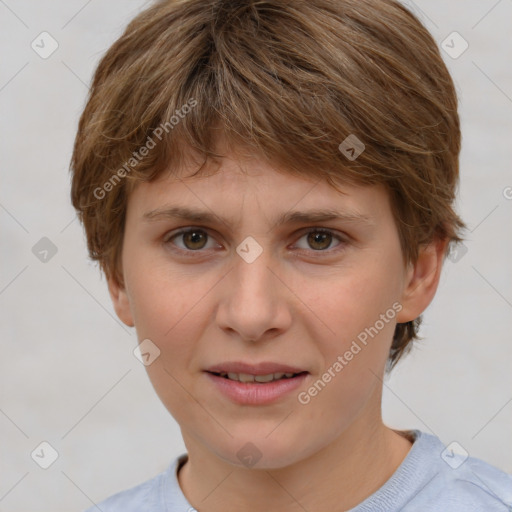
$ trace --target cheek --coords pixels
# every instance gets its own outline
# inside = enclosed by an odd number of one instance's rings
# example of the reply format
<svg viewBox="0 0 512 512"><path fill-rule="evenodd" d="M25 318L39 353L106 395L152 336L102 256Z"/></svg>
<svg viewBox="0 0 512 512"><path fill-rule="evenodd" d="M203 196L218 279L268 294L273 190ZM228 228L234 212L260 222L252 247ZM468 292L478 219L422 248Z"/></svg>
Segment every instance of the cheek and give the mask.
<svg viewBox="0 0 512 512"><path fill-rule="evenodd" d="M187 380L194 367L194 360L197 350L197 342L205 322L209 317L201 300L211 286L199 280L196 282L182 275L158 272L154 268L153 271L142 274L131 280L132 306L137 334L139 341L150 339L160 350L159 356L146 369L149 378L157 394L164 405L174 417L185 421L189 414L196 410L197 404L191 396L196 395L191 388L192 395L186 392L191 387Z"/></svg>
<svg viewBox="0 0 512 512"><path fill-rule="evenodd" d="M339 294L339 287L333 287L332 293L338 293L336 300L317 302L321 314L335 334L330 333L319 336L317 346L321 352L323 367L310 388L305 390L308 396L311 392L311 407L306 406L305 414L311 416L310 421L319 421L314 415L321 415L323 423L331 425L333 431L340 432L349 426L371 400L377 401L377 397L382 370L388 357L396 322L396 311L393 307L392 293L374 293L375 288L369 280L359 278L356 282L351 282L345 293Z"/></svg>
<svg viewBox="0 0 512 512"><path fill-rule="evenodd" d="M174 272L168 268L164 270L154 266L141 265L132 272L127 271L127 284L136 327L139 334L146 337L153 336L163 344L181 324L186 325L188 316L198 304L207 289L207 284L197 280L193 280L182 273Z"/></svg>
<svg viewBox="0 0 512 512"><path fill-rule="evenodd" d="M379 375L387 359L395 328L398 311L400 307L398 300L400 296L396 270L392 268L393 262L375 259L357 269L353 268L343 277L339 277L323 287L311 288L312 292L309 298L310 303L314 305L314 310L330 329L317 330L318 340L321 340L323 360L326 370L330 369L338 377L333 379L354 397L361 391L360 379L374 381L376 377L372 373ZM342 357L342 371L339 365L333 368L338 356ZM344 378L338 378L342 373Z"/></svg>
<svg viewBox="0 0 512 512"><path fill-rule="evenodd" d="M378 272L370 267L366 267L363 271L352 273L333 282L321 288L315 285L308 300L313 305L314 310L330 329L347 342L347 337L356 337L358 333L373 325L379 320L381 315L386 313L400 297L399 290L392 272ZM379 324L379 330L388 330L390 320L394 320L394 313L391 312L388 317L385 328Z"/></svg>

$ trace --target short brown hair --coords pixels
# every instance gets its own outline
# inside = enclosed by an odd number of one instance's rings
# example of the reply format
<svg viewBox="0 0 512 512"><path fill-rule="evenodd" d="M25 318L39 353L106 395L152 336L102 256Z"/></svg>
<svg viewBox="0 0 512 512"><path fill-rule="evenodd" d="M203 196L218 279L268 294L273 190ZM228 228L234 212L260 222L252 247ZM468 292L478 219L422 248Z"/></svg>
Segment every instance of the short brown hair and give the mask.
<svg viewBox="0 0 512 512"><path fill-rule="evenodd" d="M123 284L120 260L127 202L131 190L139 181L151 181L171 168L178 169L191 148L205 162L217 156L215 144L220 132L233 148L245 148L294 175L325 179L334 187L337 183L382 184L388 189L405 261L414 263L420 247L437 238L460 242L459 231L465 226L452 208L458 181L460 130L455 87L432 36L414 15L395 0L159 0L135 17L98 63L86 106L80 119L72 157L72 202L85 228L90 257L98 261L106 275ZM421 317L413 321L397 325L388 362L391 369L416 337ZM354 160L337 148L351 134L364 143L366 149Z"/></svg>

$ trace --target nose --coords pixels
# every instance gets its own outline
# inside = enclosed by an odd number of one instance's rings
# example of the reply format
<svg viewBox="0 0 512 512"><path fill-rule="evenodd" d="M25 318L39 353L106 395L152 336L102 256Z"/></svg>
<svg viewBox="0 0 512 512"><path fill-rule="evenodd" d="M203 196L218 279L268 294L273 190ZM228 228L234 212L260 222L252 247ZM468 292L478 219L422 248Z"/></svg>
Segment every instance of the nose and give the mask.
<svg viewBox="0 0 512 512"><path fill-rule="evenodd" d="M247 341L261 341L273 338L284 332L290 327L292 318L289 300L293 296L283 283L279 275L279 270L275 269L268 252L264 250L256 260L249 263L237 254L234 255L234 266L223 281L221 289L221 297L216 314L217 325L232 336L236 335L241 339Z"/></svg>

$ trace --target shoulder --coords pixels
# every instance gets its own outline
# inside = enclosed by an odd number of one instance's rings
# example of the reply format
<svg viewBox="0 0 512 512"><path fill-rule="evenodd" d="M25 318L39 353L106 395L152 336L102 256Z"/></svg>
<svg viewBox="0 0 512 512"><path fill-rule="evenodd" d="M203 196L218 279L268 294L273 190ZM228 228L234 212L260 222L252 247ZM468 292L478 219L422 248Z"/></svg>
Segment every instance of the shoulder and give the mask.
<svg viewBox="0 0 512 512"><path fill-rule="evenodd" d="M400 433L413 442L410 451L390 479L379 489L362 503L354 508L350 512L378 512L383 511L420 512L512 512L512 476L478 459L469 457L467 452L454 442L445 446L438 437L416 430Z"/></svg>
<svg viewBox="0 0 512 512"><path fill-rule="evenodd" d="M85 512L96 512L100 510L103 512L149 512L155 510L155 496L163 476L166 473L162 473L149 480L129 489L117 493L90 508Z"/></svg>
<svg viewBox="0 0 512 512"><path fill-rule="evenodd" d="M469 457L467 453L458 453L457 446L451 444L445 447L441 441L435 436L419 432L418 438L424 450L430 450L429 457L425 457L425 461L430 460L432 477L410 502L410 510L415 510L417 504L425 502L429 507L424 510L439 510L440 506L444 512L458 512L463 510L467 512L479 511L494 512L505 512L512 511L512 476L489 464L477 458Z"/></svg>
<svg viewBox="0 0 512 512"><path fill-rule="evenodd" d="M100 510L103 512L155 512L166 509L177 493L175 488L177 484L176 475L177 468L186 455L181 455L174 460L167 469L148 480L129 489L123 490L96 504L95 504L84 512L96 512Z"/></svg>
<svg viewBox="0 0 512 512"><path fill-rule="evenodd" d="M441 496L445 502L465 507L466 512L484 510L488 512L512 511L512 476L481 460L470 457L464 460L465 456L456 456L461 463L461 467L454 469L449 467L439 474L438 479L440 480Z"/></svg>

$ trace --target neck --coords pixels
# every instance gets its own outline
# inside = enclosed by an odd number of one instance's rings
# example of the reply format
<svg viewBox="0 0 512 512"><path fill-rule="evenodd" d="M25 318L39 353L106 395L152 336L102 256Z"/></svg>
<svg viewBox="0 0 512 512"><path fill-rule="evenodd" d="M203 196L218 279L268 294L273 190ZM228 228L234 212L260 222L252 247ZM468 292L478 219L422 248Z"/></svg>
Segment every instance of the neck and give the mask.
<svg viewBox="0 0 512 512"><path fill-rule="evenodd" d="M178 476L180 487L190 503L201 512L231 512L258 510L289 512L303 510L310 512L347 510L354 507L376 491L391 477L406 456L411 446L411 442L383 424L379 414L379 422L364 417L355 422L332 443L313 455L286 467L268 470L239 468L227 463L202 446L185 438L189 457Z"/></svg>

